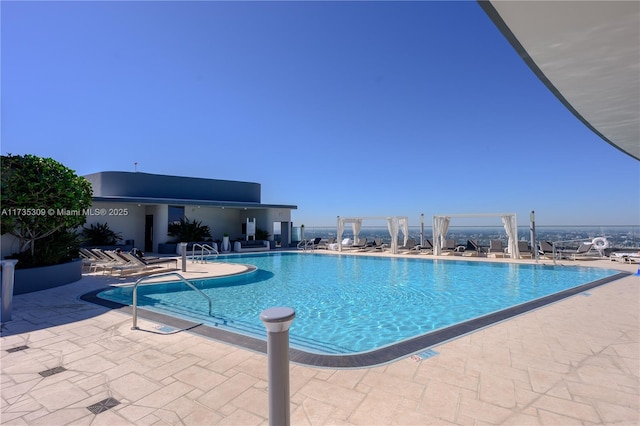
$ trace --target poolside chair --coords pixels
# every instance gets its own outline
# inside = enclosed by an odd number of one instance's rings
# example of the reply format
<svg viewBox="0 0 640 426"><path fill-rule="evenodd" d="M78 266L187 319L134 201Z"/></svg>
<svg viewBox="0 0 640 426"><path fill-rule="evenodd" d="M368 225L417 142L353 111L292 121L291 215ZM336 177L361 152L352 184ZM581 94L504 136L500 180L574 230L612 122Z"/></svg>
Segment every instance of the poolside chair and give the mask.
<svg viewBox="0 0 640 426"><path fill-rule="evenodd" d="M434 249L433 245L431 241L427 239L425 239L422 245L418 245L417 248L418 253L425 254L433 254L433 249Z"/></svg>
<svg viewBox="0 0 640 426"><path fill-rule="evenodd" d="M417 244L409 251L409 253L414 254L422 254L423 252L426 254L432 254L433 252L433 246L430 240L424 240L424 244L423 245Z"/></svg>
<svg viewBox="0 0 640 426"><path fill-rule="evenodd" d="M444 244L441 249L441 254L444 255L452 255L456 250L457 249L456 245L456 241L453 239L446 239L445 241L444 239Z"/></svg>
<svg viewBox="0 0 640 426"><path fill-rule="evenodd" d="M609 256L610 261L615 261L625 263L640 263L640 252L612 252Z"/></svg>
<svg viewBox="0 0 640 426"><path fill-rule="evenodd" d="M367 251L371 252L376 251L380 251L384 250L387 246L387 245L383 243L381 238L375 238L373 242L369 243L365 248L361 249L361 251Z"/></svg>
<svg viewBox="0 0 640 426"><path fill-rule="evenodd" d="M335 237L331 237L325 242L320 241L320 242L317 246L318 249L329 249L330 245L334 244L336 243L336 239Z"/></svg>
<svg viewBox="0 0 640 426"><path fill-rule="evenodd" d="M312 240L304 240L298 243L297 246L298 249L306 250L309 249L316 249L320 243L321 241L321 237L317 237Z"/></svg>
<svg viewBox="0 0 640 426"><path fill-rule="evenodd" d="M578 248L574 251L561 251L560 254L561 258L573 260L584 260L595 259L600 258L599 252L596 256L593 252L594 247L591 242L582 242Z"/></svg>
<svg viewBox="0 0 640 426"><path fill-rule="evenodd" d="M85 248L80 248L79 251L80 256L82 259L82 267L88 269L89 272L96 272L98 268L103 268L113 262L109 259L104 259L100 257L96 254L90 250Z"/></svg>
<svg viewBox="0 0 640 426"><path fill-rule="evenodd" d="M142 272L148 269L151 269L163 264L174 263L175 269L177 269L177 259L173 258L160 258L149 260L142 259L130 253L118 253L112 252L111 255L121 259L122 263L109 265L110 273L112 276L114 271L119 271L119 275L122 277L125 272L130 272L135 273Z"/></svg>
<svg viewBox="0 0 640 426"><path fill-rule="evenodd" d="M358 238L358 242L351 245L351 248L358 249L364 248L367 247L367 238Z"/></svg>
<svg viewBox="0 0 640 426"><path fill-rule="evenodd" d="M503 243L502 240L490 240L490 246L489 244L488 254L490 255L499 256L503 257L505 254L505 248Z"/></svg>
<svg viewBox="0 0 640 426"><path fill-rule="evenodd" d="M116 252L94 248L89 250L92 253L100 260L94 268L94 272L99 266L103 271L104 275L108 269L112 273L113 268L126 265L128 262L121 257L117 256Z"/></svg>
<svg viewBox="0 0 640 426"><path fill-rule="evenodd" d="M317 237L310 241L309 242L309 246L314 249L318 248L319 244L320 245L322 239L321 237Z"/></svg>
<svg viewBox="0 0 640 426"><path fill-rule="evenodd" d="M553 244L547 241L540 241L538 245L539 245L539 255L544 257L547 258L553 259L555 255L554 251L554 247Z"/></svg>
<svg viewBox="0 0 640 426"><path fill-rule="evenodd" d="M472 240L467 240L467 244L463 255L468 257L471 256L476 256L485 255L486 253L485 249L479 245L476 241Z"/></svg>
<svg viewBox="0 0 640 426"><path fill-rule="evenodd" d="M136 256L130 253L121 253L120 255L134 265L137 265L149 268L152 268L160 265L173 263L174 269L177 269L177 258L159 258L148 260L143 259Z"/></svg>
<svg viewBox="0 0 640 426"><path fill-rule="evenodd" d="M404 253L411 252L416 246L416 242L414 239L410 238L408 238L406 244L403 245L398 247L398 250L402 250Z"/></svg>
<svg viewBox="0 0 640 426"><path fill-rule="evenodd" d="M524 257L533 258L533 253L531 250L527 241L520 240L516 243L518 243L518 250L520 254L521 257Z"/></svg>

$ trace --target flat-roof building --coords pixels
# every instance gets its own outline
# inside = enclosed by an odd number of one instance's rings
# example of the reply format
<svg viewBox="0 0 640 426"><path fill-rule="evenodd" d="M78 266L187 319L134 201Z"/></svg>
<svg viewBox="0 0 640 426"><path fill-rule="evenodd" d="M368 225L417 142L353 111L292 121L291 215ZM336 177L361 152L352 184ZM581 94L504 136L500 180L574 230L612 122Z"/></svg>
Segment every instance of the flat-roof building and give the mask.
<svg viewBox="0 0 640 426"><path fill-rule="evenodd" d="M275 230L279 230L283 246L290 243L291 210L298 208L294 205L276 204L262 204L261 199L261 187L259 183L130 172L105 171L84 176L93 186L93 203L86 224L107 223L110 229L121 234L124 241L128 240L143 251L157 252L159 245L169 242L171 238L167 233L169 223L184 217L201 222L211 229L212 239L219 240L227 233L233 240L246 237L246 224L248 218L257 228L267 231L273 240Z"/></svg>

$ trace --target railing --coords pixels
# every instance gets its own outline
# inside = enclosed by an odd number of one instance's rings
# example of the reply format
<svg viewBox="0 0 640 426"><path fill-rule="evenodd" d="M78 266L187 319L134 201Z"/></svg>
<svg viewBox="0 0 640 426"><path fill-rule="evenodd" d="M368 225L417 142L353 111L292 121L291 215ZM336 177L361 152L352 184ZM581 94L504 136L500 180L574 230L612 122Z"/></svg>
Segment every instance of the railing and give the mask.
<svg viewBox="0 0 640 426"><path fill-rule="evenodd" d="M212 301L207 295L197 288L190 282L177 272L170 272L162 274L149 276L138 279L134 285L133 290L133 296L132 313L133 319L132 330L138 330L139 328L137 325L137 291L138 285L145 281L171 276L175 276L182 282L195 291L204 297L208 302L208 315L211 316L212 314ZM156 282L151 284L161 284L166 282L162 281L160 282Z"/></svg>
<svg viewBox="0 0 640 426"><path fill-rule="evenodd" d="M202 263L206 262L204 258L205 254L205 250L207 255L213 254L218 255L219 253L216 249L211 246L207 244L199 244L197 243L193 245L191 258L193 263L198 263L198 259ZM201 248L200 256L198 258L196 255L196 248Z"/></svg>

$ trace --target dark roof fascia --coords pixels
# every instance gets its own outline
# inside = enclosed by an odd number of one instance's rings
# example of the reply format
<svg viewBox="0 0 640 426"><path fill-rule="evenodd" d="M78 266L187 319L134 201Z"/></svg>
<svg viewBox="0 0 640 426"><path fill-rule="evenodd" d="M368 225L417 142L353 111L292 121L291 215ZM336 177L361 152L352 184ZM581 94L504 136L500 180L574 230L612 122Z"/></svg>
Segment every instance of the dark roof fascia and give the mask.
<svg viewBox="0 0 640 426"><path fill-rule="evenodd" d="M640 160L631 153L626 151L614 143L589 123L569 102L547 77L534 61L502 18L499 13L491 3L491 0L477 0L477 2L494 24L533 72L540 80L574 116L584 124L588 128L603 140L612 146L635 159Z"/></svg>
<svg viewBox="0 0 640 426"><path fill-rule="evenodd" d="M214 207L237 208L246 208L259 209L278 208L295 210L298 206L292 205L264 204L260 203L218 201L190 199L177 199L134 197L112 197L93 197L93 202L107 202L118 203L141 204L189 205L193 205Z"/></svg>

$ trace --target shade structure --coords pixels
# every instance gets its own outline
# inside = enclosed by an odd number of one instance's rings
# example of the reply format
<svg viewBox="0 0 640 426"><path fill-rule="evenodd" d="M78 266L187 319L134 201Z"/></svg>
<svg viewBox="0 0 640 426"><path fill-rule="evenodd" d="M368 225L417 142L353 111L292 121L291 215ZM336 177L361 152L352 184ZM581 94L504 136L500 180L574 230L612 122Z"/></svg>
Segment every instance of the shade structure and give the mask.
<svg viewBox="0 0 640 426"><path fill-rule="evenodd" d="M517 221L515 213L490 213L486 214L460 214L438 215L433 215L433 233L434 255L438 255L442 254L442 248L444 245L451 218L497 217L501 218L504 228L508 238L508 252L512 258L520 258L520 255L517 243Z"/></svg>
<svg viewBox="0 0 640 426"><path fill-rule="evenodd" d="M479 4L528 66L567 109L602 139L634 158L640 160L640 55L640 1L526 1L478 0Z"/></svg>
<svg viewBox="0 0 640 426"><path fill-rule="evenodd" d="M357 241L359 233L361 229L363 220L385 220L391 237L391 251L394 255L398 252L398 235L400 231L403 233L403 244L406 245L408 238L408 218L405 216L387 216L365 217L343 217L337 216L337 229L338 251L342 251L342 238L346 224L351 224L355 240Z"/></svg>

